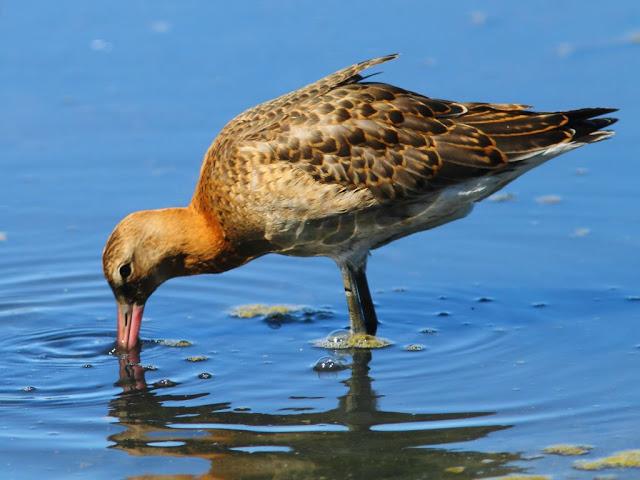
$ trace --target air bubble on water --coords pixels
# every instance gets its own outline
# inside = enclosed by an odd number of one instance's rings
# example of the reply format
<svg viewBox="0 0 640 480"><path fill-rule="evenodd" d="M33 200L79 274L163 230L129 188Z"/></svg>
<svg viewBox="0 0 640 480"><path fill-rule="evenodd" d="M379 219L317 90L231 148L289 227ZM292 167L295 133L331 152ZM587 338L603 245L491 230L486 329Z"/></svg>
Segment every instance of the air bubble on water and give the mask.
<svg viewBox="0 0 640 480"><path fill-rule="evenodd" d="M486 24L488 18L488 14L486 12L480 11L472 11L469 15L470 20L473 25L480 26Z"/></svg>
<svg viewBox="0 0 640 480"><path fill-rule="evenodd" d="M317 372L336 372L344 370L349 367L341 360L337 358L329 356L326 356L319 359L312 368Z"/></svg>
<svg viewBox="0 0 640 480"><path fill-rule="evenodd" d="M476 297L476 302L481 303L490 303L494 301L494 299L490 297L482 296L477 298Z"/></svg>
<svg viewBox="0 0 640 480"><path fill-rule="evenodd" d="M37 390L37 388L33 386L26 386L22 388L22 391L27 392L32 392Z"/></svg>
<svg viewBox="0 0 640 480"><path fill-rule="evenodd" d="M94 51L102 52L106 52L107 53L111 51L113 47L112 43L109 42L103 39L93 39L90 43L90 48Z"/></svg>
<svg viewBox="0 0 640 480"><path fill-rule="evenodd" d="M512 201L515 199L515 195L511 193L498 193L491 195L488 199L489 201L497 203L503 203Z"/></svg>
<svg viewBox="0 0 640 480"><path fill-rule="evenodd" d="M165 388L172 387L177 385L177 382L175 382L169 379L161 379L153 384L154 387L159 388Z"/></svg>
<svg viewBox="0 0 640 480"><path fill-rule="evenodd" d="M545 195L539 196L535 198L536 203L540 204L541 205L556 205L561 203L563 199L560 195L550 194L549 195Z"/></svg>
<svg viewBox="0 0 640 480"><path fill-rule="evenodd" d="M410 344L405 347L406 352L407 351L414 352L419 351L423 351L425 348L425 346L421 344Z"/></svg>
<svg viewBox="0 0 640 480"><path fill-rule="evenodd" d="M158 367L154 365L150 364L146 365L143 365L142 367L144 371L157 371L158 369Z"/></svg>
<svg viewBox="0 0 640 480"><path fill-rule="evenodd" d="M159 33L162 34L167 33L172 29L172 25L170 22L163 20L156 20L152 22L151 21L150 27L151 31L155 33Z"/></svg>
<svg viewBox="0 0 640 480"><path fill-rule="evenodd" d="M434 335L438 333L438 330L434 328L426 327L428 328L421 329L420 332L421 333L428 335Z"/></svg>
<svg viewBox="0 0 640 480"><path fill-rule="evenodd" d="M213 375L207 372L203 372L198 375L199 380L200 379L210 379L214 376Z"/></svg>
<svg viewBox="0 0 640 480"><path fill-rule="evenodd" d="M330 332L325 341L327 345L336 345L337 348L343 345L348 342L351 333L347 330L337 330Z"/></svg>
<svg viewBox="0 0 640 480"><path fill-rule="evenodd" d="M558 44L555 49L557 56L563 58L567 57L574 53L576 48L575 46L567 42L565 42Z"/></svg>
<svg viewBox="0 0 640 480"><path fill-rule="evenodd" d="M93 368L93 365L91 364L85 364L81 367L84 368Z"/></svg>
<svg viewBox="0 0 640 480"><path fill-rule="evenodd" d="M571 237L575 238L579 238L588 236L591 232L591 229L586 227L580 227L575 229L574 229L572 233L571 232Z"/></svg>

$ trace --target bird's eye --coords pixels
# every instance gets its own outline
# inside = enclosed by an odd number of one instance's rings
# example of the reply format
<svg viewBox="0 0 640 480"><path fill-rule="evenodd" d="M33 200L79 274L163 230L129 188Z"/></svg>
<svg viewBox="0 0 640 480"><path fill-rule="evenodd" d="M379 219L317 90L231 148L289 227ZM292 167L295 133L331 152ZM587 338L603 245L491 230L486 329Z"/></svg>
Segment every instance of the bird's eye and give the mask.
<svg viewBox="0 0 640 480"><path fill-rule="evenodd" d="M127 280L126 279L131 273L131 265L129 263L122 265L119 269L120 276L121 276L123 280Z"/></svg>

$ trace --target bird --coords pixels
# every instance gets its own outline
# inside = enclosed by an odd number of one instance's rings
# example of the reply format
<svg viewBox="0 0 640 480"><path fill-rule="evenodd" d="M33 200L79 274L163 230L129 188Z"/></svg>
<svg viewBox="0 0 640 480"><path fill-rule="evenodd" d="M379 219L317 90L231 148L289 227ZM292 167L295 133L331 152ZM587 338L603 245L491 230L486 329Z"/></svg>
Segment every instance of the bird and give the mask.
<svg viewBox="0 0 640 480"><path fill-rule="evenodd" d="M615 133L605 129L618 119L601 116L617 111L612 108L586 108L564 111L538 112L523 104L448 101L433 98L386 83L374 81L362 71L396 58L397 54L370 59L342 69L304 87L244 111L225 125L206 151L193 197L188 206L134 212L125 217L110 234L103 252L103 271L117 302L117 347L125 352L137 347L145 304L157 287L170 278L198 274L214 274L237 268L258 257L272 253L301 257L322 256L334 259L342 275L352 335L376 335L378 321L366 275L369 252L402 237L465 217L477 203L529 170L564 152L609 138Z"/></svg>

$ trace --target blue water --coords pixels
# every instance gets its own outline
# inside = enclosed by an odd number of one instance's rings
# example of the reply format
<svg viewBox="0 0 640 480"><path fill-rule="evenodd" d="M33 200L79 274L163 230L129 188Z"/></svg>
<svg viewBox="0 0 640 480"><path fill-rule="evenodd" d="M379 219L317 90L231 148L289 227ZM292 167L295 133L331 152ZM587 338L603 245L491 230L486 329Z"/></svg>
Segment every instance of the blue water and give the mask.
<svg viewBox="0 0 640 480"><path fill-rule="evenodd" d="M0 11L0 313L0 471L2 478L100 478L187 475L215 478L487 478L518 472L588 480L595 475L572 468L575 458L541 455L541 449L556 442L593 445L586 460L640 447L640 266L639 151L640 3L628 0L605 4L582 2L341 2L238 2L223 7L215 2L4 2ZM192 194L203 153L221 126L243 109L303 85L353 62L398 51L401 59L384 65L379 79L438 98L527 103L544 110L597 106L620 107L616 138L559 157L508 186L511 201L481 203L467 219L405 238L373 253L368 274L381 322L380 334L395 343L386 349L342 354L316 349L310 342L348 324L339 273L329 260L267 256L223 275L173 280L162 286L146 306L140 367L127 367L111 354L115 332L115 305L101 272L100 251L114 224L129 211L187 204ZM233 307L253 303L306 305L312 313L277 319L231 317ZM316 373L315 361L330 354L350 367L335 373ZM621 479L638 478L639 470L606 470ZM193 346L178 349L155 340L188 340ZM207 361L192 363L185 358L205 354ZM422 351L405 351L408 344L424 344ZM556 204L535 201L553 194Z"/></svg>

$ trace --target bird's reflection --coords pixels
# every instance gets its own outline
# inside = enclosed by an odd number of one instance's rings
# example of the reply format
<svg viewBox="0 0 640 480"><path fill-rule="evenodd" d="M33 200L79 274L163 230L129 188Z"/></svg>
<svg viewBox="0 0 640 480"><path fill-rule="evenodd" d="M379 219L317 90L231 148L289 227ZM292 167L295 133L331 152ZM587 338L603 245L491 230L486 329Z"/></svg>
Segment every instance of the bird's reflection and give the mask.
<svg viewBox="0 0 640 480"><path fill-rule="evenodd" d="M517 453L485 453L466 450L457 445L455 450L448 450L442 445L476 440L510 425L468 426L438 426L439 422L486 416L493 412L417 414L379 410L369 371L372 352L364 350L351 351L352 361L350 378L343 382L349 391L338 399L337 408L321 412L298 411L287 414L269 414L235 410L230 402L188 406L189 401L208 394L173 395L146 385L137 352L120 359L119 383L125 391L110 402L110 415L118 419L125 430L109 437L116 447L135 455L196 457L211 460L210 471L197 478L233 479L288 478L443 478L451 476L460 479L502 475L518 470L506 464L518 459Z"/></svg>

